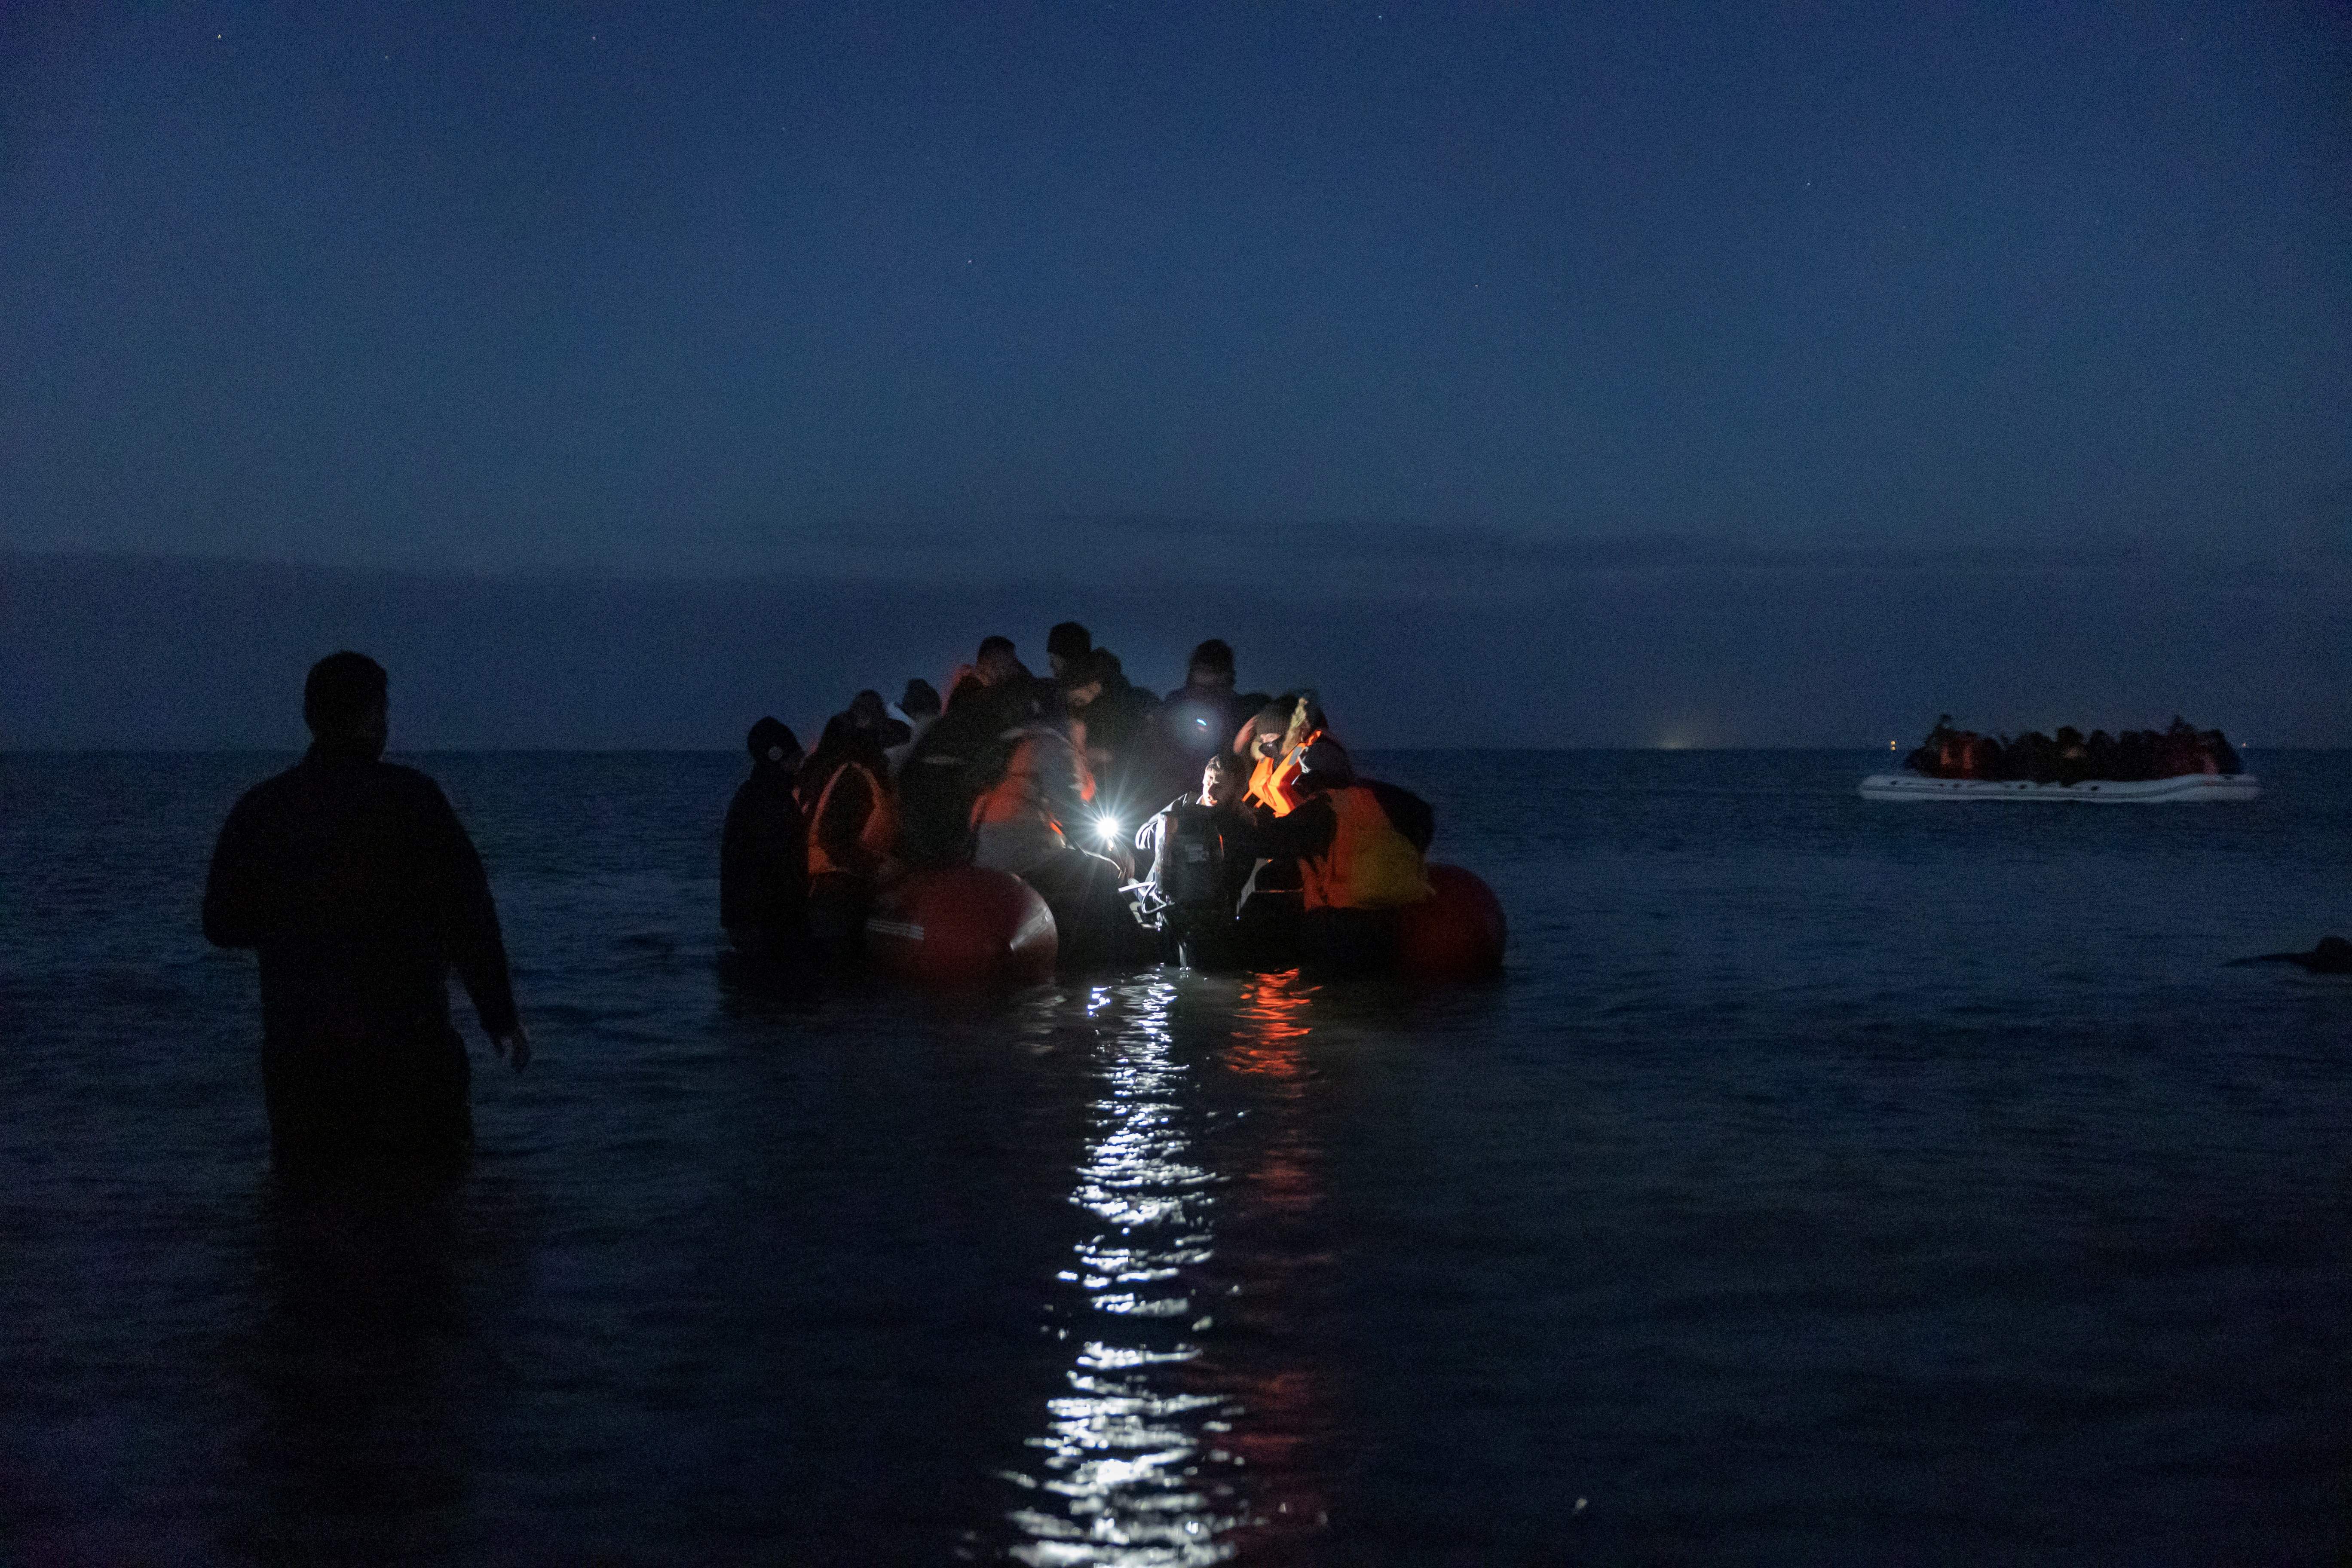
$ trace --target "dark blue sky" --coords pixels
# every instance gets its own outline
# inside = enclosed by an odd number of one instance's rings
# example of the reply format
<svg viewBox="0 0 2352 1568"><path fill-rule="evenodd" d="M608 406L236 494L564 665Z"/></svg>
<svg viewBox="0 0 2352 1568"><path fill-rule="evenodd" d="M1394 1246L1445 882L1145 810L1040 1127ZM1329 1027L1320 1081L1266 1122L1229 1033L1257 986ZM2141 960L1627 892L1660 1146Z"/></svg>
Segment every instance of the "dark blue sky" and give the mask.
<svg viewBox="0 0 2352 1568"><path fill-rule="evenodd" d="M1431 542L1472 529L1549 542L1664 535L1765 547L2147 543L2275 554L2343 531L2352 469L2352 20L2342 7L1169 5L906 7L167 5L0 9L0 547L215 554L440 570L1034 577L1104 518L1139 551L1231 552L1290 529L1309 568L1366 528Z"/></svg>

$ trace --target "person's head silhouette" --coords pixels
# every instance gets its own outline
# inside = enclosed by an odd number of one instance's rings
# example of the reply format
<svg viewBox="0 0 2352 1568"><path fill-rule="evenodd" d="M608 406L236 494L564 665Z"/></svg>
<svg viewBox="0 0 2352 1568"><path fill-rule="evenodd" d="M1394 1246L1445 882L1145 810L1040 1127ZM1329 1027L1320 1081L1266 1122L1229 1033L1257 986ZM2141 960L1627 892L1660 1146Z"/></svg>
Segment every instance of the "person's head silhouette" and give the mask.
<svg viewBox="0 0 2352 1568"><path fill-rule="evenodd" d="M384 668L365 655L345 649L326 657L312 667L304 684L303 719L319 745L332 750L362 752L373 757L381 755L387 740L388 679Z"/></svg>

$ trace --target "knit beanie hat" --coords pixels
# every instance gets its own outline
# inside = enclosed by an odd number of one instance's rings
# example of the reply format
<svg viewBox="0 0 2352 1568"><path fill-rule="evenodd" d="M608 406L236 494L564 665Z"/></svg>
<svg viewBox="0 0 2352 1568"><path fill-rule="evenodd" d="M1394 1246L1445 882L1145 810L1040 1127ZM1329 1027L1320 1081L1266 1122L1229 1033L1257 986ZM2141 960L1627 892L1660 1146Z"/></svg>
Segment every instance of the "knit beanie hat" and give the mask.
<svg viewBox="0 0 2352 1568"><path fill-rule="evenodd" d="M802 750L793 731L784 724L772 717L762 717L752 725L747 737L747 747L754 763L790 766L797 763Z"/></svg>

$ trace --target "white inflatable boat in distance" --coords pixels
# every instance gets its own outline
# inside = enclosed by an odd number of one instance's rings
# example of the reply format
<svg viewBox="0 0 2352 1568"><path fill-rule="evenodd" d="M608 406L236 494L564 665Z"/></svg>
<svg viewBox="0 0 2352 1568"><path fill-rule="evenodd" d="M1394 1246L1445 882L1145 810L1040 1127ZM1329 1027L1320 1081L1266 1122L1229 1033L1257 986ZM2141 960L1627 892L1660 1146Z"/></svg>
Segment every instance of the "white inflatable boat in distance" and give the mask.
<svg viewBox="0 0 2352 1568"><path fill-rule="evenodd" d="M2251 801L2260 796L2259 780L2250 773L2229 775L2197 773L2139 781L2086 780L2069 784L2009 781L1946 779L1900 773L1871 775L1863 781L1858 793L1865 799L1882 801L2035 801L2128 804L2173 804Z"/></svg>

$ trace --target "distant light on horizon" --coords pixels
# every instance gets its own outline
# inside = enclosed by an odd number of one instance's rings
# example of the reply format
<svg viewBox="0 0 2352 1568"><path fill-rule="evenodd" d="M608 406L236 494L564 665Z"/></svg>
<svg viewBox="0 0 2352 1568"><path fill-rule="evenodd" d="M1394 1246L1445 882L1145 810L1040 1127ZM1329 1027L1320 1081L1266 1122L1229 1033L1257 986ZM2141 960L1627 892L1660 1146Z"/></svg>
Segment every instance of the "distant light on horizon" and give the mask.
<svg viewBox="0 0 2352 1568"><path fill-rule="evenodd" d="M1703 711L1686 712L1658 720L1654 744L1656 749L1670 751L1710 749L1738 742L1736 727L1726 725L1715 715Z"/></svg>

